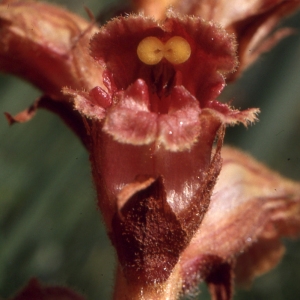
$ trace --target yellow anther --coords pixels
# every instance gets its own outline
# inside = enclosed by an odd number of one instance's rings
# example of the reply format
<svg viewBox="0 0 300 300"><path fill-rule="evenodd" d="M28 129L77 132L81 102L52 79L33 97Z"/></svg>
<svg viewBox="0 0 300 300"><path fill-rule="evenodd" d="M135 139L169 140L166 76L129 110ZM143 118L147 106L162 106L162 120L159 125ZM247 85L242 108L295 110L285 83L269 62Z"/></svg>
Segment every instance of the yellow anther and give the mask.
<svg viewBox="0 0 300 300"><path fill-rule="evenodd" d="M164 55L164 45L158 38L150 36L142 40L139 44L137 48L137 54L138 56L141 61L148 65L154 65L160 62Z"/></svg>
<svg viewBox="0 0 300 300"><path fill-rule="evenodd" d="M191 54L191 49L189 43L183 38L179 36L174 36L167 41L164 48L164 56L170 63L175 64L180 64L186 61L187 61Z"/></svg>
<svg viewBox="0 0 300 300"><path fill-rule="evenodd" d="M170 63L175 64L180 64L188 60L191 54L191 49L189 43L183 38L179 36L175 36L171 38L164 45L158 38L149 36L151 37L147 37L140 42L137 48L137 54L140 60L146 64L150 65L154 65L160 62L164 56Z"/></svg>

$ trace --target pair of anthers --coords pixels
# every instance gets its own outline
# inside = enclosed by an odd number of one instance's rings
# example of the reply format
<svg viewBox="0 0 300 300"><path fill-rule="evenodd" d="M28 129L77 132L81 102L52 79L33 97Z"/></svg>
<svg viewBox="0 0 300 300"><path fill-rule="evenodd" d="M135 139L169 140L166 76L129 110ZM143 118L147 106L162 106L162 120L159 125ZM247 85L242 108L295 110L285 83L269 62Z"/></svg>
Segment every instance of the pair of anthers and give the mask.
<svg viewBox="0 0 300 300"><path fill-rule="evenodd" d="M153 65L158 64L164 57L168 61L173 64L179 64L183 63L188 60L191 54L191 48L188 42L183 38L179 36L174 36L164 43L159 39L152 36L150 36L143 39L139 44L137 48L137 54L140 60L144 63L148 65Z"/></svg>

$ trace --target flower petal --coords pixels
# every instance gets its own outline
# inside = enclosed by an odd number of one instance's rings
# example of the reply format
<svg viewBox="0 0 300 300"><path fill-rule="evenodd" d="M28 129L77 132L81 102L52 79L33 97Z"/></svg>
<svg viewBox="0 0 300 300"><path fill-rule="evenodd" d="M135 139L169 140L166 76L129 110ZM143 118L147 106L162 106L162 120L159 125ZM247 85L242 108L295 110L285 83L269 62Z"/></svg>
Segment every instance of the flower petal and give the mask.
<svg viewBox="0 0 300 300"><path fill-rule="evenodd" d="M104 131L108 133L117 141L123 143L128 143L134 145L146 145L155 141L157 134L157 114L150 112L148 107L149 105L148 89L143 80L138 80L125 92L121 92L115 97L118 97L118 103L108 111L103 128Z"/></svg>
<svg viewBox="0 0 300 300"><path fill-rule="evenodd" d="M190 94L182 85L174 88L170 96L171 102L168 114L163 114L158 117L158 122L159 126L158 131L158 143L161 143L167 150L174 151L181 151L190 149L197 140L200 133L200 115L201 111L197 99Z"/></svg>
<svg viewBox="0 0 300 300"><path fill-rule="evenodd" d="M245 126L247 127L248 125L253 123L257 121L257 116L260 111L260 109L256 108L252 108L241 111L239 110L233 109L229 106L226 104L216 101L210 101L207 106L209 110L210 108L214 114L219 117L223 124L230 125L235 125L239 123L241 123Z"/></svg>
<svg viewBox="0 0 300 300"><path fill-rule="evenodd" d="M95 97L92 97L91 93L92 92L88 93L81 91L76 91L72 89L68 88L64 88L63 91L64 94L70 96L70 98L73 98L74 104L74 108L86 117L89 118L96 120L102 120L105 116L105 107L95 104ZM92 91L95 89L91 90Z"/></svg>

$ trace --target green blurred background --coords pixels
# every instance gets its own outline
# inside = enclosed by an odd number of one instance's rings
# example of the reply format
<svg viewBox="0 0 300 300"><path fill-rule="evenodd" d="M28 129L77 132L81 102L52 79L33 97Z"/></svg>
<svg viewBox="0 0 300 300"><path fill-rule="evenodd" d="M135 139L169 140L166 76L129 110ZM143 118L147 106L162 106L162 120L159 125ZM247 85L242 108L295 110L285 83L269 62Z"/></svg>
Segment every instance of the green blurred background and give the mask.
<svg viewBox="0 0 300 300"><path fill-rule="evenodd" d="M106 236L99 212L96 208L96 197L91 177L87 153L73 133L64 125L58 117L41 109L30 122L9 127L4 117L0 117L0 295L5 298L9 296L27 282L30 277L35 276L48 283L67 285L86 295L88 299L110 299L113 287L114 253ZM248 129L242 127L228 128L226 142L243 149L287 177L300 181L300 32L282 41L272 52L265 55L233 85L226 88L223 98L227 100L233 99L234 105L239 108L260 107L262 111L259 123ZM235 299L257 299L289 300L300 299L300 241L285 240L287 252L283 260L277 268L256 280L250 291L238 290L235 294ZM21 80L0 73L0 108L1 114L6 111L16 113L27 107L41 92ZM95 0L48 1L56 2L84 16L84 5L88 7L96 14L108 5L119 1ZM300 13L285 21L284 25L300 29ZM196 299L209 299L206 288L201 286L202 293Z"/></svg>

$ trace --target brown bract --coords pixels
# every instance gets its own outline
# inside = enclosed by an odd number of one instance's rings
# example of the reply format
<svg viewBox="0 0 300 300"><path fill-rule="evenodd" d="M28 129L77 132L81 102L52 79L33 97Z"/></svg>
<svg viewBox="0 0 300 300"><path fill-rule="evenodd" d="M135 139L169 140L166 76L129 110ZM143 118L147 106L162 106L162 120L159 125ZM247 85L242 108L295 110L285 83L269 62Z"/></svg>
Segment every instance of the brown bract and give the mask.
<svg viewBox="0 0 300 300"><path fill-rule="evenodd" d="M249 156L233 148L224 147L222 151L222 169L212 195L209 208L198 231L181 257L181 265L186 289L193 288L194 284L202 280L207 281L215 299L230 299L232 292L231 287L234 278L237 284L248 284L255 277L274 267L282 257L284 248L280 241L280 237L294 237L299 236L300 224L300 184L283 178ZM227 296L223 297L216 296L220 291Z"/></svg>

